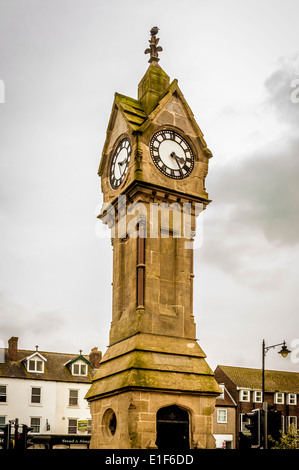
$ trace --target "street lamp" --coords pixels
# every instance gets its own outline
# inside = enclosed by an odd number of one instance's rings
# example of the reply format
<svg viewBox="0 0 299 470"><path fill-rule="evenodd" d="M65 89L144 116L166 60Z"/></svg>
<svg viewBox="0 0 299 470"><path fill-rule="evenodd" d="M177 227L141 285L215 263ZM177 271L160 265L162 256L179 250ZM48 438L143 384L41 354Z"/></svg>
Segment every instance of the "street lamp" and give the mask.
<svg viewBox="0 0 299 470"><path fill-rule="evenodd" d="M280 351L279 350L279 354L281 354L283 358L287 357L287 356L291 351L288 350L286 345L285 340L283 344L283 345Z"/></svg>
<svg viewBox="0 0 299 470"><path fill-rule="evenodd" d="M268 448L267 427L267 403L265 403L264 394L265 396L265 356L269 349L274 348L278 346L282 346L280 351L278 353L282 355L285 359L290 352L287 348L285 340L283 343L281 343L269 346L265 346L265 340L263 340L262 345L262 395L263 409L265 413L264 428L264 448L266 449Z"/></svg>
<svg viewBox="0 0 299 470"><path fill-rule="evenodd" d="M265 356L269 349L274 348L278 346L282 346L281 350L278 353L282 355L285 359L290 352L287 348L285 340L283 343L281 343L269 346L265 346L265 340L263 340L262 345L262 400L264 404L265 386Z"/></svg>

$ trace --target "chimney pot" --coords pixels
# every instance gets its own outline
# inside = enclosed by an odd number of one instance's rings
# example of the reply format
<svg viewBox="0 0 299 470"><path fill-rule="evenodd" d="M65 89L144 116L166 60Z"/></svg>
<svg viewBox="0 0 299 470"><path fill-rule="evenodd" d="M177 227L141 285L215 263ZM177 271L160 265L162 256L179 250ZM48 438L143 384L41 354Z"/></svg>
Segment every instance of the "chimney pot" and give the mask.
<svg viewBox="0 0 299 470"><path fill-rule="evenodd" d="M8 349L9 359L12 361L17 361L18 359L18 337L11 337L8 341Z"/></svg>

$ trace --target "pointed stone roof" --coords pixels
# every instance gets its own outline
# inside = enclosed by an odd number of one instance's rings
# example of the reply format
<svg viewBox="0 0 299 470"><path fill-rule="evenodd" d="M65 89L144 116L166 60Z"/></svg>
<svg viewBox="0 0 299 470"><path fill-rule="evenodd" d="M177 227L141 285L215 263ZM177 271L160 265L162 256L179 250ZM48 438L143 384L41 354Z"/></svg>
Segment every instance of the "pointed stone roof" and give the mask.
<svg viewBox="0 0 299 470"><path fill-rule="evenodd" d="M141 126L147 120L150 113L157 105L161 99L169 90L169 78L167 75L158 64L155 65L151 64L148 68L144 76L138 86L138 100L116 92L114 97L114 101L110 118L107 130L107 133L113 127L114 115L116 108L122 113L131 131L137 131ZM176 80L172 83L177 82Z"/></svg>
<svg viewBox="0 0 299 470"><path fill-rule="evenodd" d="M138 100L134 99L118 93L115 93L115 99L114 103L123 114L128 124L132 131L136 131L146 120L147 116L141 104Z"/></svg>
<svg viewBox="0 0 299 470"><path fill-rule="evenodd" d="M138 99L140 102L147 115L153 110L159 101L166 91L169 86L170 82L170 78L156 62L153 62L148 68L145 74L141 80L138 86Z"/></svg>
<svg viewBox="0 0 299 470"><path fill-rule="evenodd" d="M196 134L199 138L201 142L202 148L207 158L212 157L212 153L207 147L203 134L195 120L192 112L185 99L183 94L179 88L177 78L170 83L170 79L157 62L152 62L149 66L145 74L138 85L138 100L116 92L106 133L107 135L103 150L104 156L109 143L109 136L112 131L117 112L120 112L124 119L130 132L143 132L150 123L167 103L173 95L177 95L180 99L186 115L190 118ZM102 157L98 173L101 177L103 165L103 156Z"/></svg>

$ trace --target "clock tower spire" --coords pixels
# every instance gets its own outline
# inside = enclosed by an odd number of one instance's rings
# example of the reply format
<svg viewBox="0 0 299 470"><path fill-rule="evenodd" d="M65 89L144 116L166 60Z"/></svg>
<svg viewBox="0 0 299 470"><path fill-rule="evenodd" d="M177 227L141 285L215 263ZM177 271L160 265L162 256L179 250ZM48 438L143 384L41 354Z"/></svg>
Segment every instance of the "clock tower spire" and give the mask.
<svg viewBox="0 0 299 470"><path fill-rule="evenodd" d="M162 49L158 44L158 27L152 27L150 46L145 52L150 54L149 66L138 87L138 100L116 93L109 122L99 170L104 201L100 217L111 229L111 238L113 249L113 299L109 346L101 361L100 366L86 397L90 403L93 422L91 448L155 448L164 449L170 446L178 448L214 448L212 432L212 414L216 397L221 391L206 360L206 356L196 340L196 328L193 313L193 241L196 229L196 217L210 202L205 186L209 159L212 155L176 80L172 82L158 63L158 54Z"/></svg>

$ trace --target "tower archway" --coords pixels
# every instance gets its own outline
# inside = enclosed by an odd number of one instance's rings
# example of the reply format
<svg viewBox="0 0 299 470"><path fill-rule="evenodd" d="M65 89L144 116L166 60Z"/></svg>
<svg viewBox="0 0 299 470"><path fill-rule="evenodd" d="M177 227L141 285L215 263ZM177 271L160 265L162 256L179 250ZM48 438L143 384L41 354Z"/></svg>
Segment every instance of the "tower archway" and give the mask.
<svg viewBox="0 0 299 470"><path fill-rule="evenodd" d="M190 449L189 414L186 410L175 405L164 407L158 410L156 418L156 429L157 433L156 444L159 449L172 449L176 450L181 449Z"/></svg>

